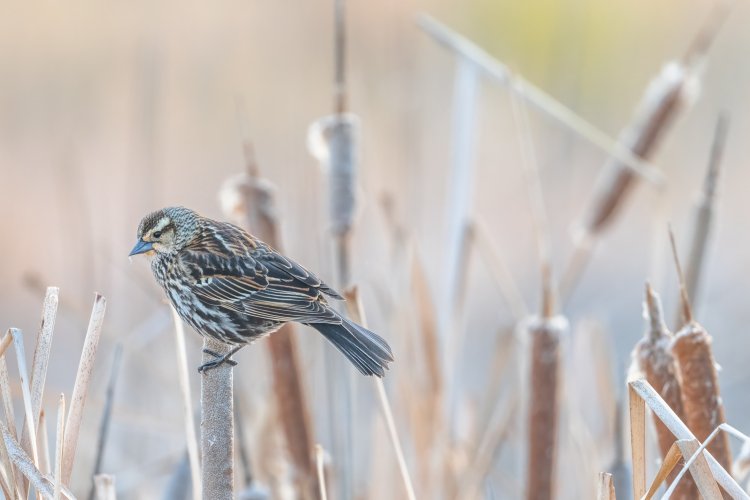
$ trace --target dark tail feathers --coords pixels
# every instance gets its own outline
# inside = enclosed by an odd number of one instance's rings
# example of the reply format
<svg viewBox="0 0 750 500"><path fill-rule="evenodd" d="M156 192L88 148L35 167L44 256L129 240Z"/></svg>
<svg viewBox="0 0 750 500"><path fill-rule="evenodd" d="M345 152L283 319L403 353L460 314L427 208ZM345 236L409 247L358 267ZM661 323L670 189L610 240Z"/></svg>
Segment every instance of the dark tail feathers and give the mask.
<svg viewBox="0 0 750 500"><path fill-rule="evenodd" d="M385 374L389 362L393 361L392 350L385 340L376 334L357 324L342 317L343 324L331 324L319 323L309 325L316 329L322 334L355 365L358 370L365 375L376 375L382 378Z"/></svg>

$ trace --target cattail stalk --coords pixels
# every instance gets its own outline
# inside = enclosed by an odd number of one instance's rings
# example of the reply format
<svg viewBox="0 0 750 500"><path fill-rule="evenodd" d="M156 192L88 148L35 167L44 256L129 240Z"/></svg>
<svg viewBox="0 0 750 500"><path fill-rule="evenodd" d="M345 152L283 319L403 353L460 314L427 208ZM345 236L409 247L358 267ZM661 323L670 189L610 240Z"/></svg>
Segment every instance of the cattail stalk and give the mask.
<svg viewBox="0 0 750 500"><path fill-rule="evenodd" d="M685 271L686 288L688 295L691 299L693 309L697 309L698 289L705 258L706 249L713 225L716 190L727 132L728 120L726 114L721 114L717 120L713 143L710 155L707 173L704 182L703 189L694 209L694 215L692 223L692 234L689 254Z"/></svg>
<svg viewBox="0 0 750 500"><path fill-rule="evenodd" d="M664 323L660 299L648 283L646 289L646 299L644 313L647 317L649 326L645 336L637 344L633 352L633 359L639 371L645 375L646 379L681 420L685 420L679 376L679 369L671 351L671 345L673 336ZM673 435L654 414L653 418L662 459L666 459L675 440ZM697 494L694 483L691 478L686 478L679 486L675 498L693 499ZM674 470L669 474L668 483L673 481L678 471Z"/></svg>
<svg viewBox="0 0 750 500"><path fill-rule="evenodd" d="M233 425L233 367L227 362L203 372L201 378L201 416L202 498L216 500L232 500L234 496L233 486L234 480L233 468L234 448ZM209 337L204 337L203 350L203 363L215 360L214 356L204 351L211 351L221 356L229 352L231 346Z"/></svg>
<svg viewBox="0 0 750 500"><path fill-rule="evenodd" d="M316 498L318 494L317 479L313 458L312 419L306 397L296 340L294 336L294 326L286 324L267 339L273 375L275 399L287 448L297 471L298 487L306 498ZM251 143L246 140L244 146L246 173L229 180L222 189L221 198L225 213L252 233L278 250L282 250L278 220L275 207L274 186L267 180L261 177Z"/></svg>

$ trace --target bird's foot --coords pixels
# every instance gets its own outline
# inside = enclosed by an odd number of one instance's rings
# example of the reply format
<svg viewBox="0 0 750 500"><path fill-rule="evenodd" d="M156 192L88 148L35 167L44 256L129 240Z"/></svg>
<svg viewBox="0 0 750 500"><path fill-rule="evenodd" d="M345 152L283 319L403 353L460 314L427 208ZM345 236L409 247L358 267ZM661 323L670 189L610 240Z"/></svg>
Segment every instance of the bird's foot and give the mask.
<svg viewBox="0 0 750 500"><path fill-rule="evenodd" d="M205 363L198 367L199 373L204 373L207 371L218 367L225 363L233 367L237 365L237 362L231 359L231 356L235 354L242 346L235 347L227 353L223 355L211 350L203 349L203 353L213 356L216 359Z"/></svg>

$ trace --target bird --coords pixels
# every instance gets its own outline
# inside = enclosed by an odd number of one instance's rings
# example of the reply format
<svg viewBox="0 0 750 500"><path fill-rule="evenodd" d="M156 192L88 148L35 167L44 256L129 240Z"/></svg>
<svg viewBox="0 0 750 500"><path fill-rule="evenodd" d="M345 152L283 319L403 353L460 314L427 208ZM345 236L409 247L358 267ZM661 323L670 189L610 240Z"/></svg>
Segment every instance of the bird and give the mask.
<svg viewBox="0 0 750 500"><path fill-rule="evenodd" d="M383 377L393 356L390 346L382 337L345 317L333 308L329 300L344 300L342 296L311 272L238 226L204 217L189 208L174 206L152 212L142 219L137 230L137 241L129 256L145 254L151 258L152 273L180 317L198 333L230 345L231 349L224 355L208 350L203 350L215 359L201 365L198 370L202 373L226 363L232 366L237 364L231 357L244 346L279 329L284 323L295 322L310 326L319 332L339 350L362 374Z"/></svg>

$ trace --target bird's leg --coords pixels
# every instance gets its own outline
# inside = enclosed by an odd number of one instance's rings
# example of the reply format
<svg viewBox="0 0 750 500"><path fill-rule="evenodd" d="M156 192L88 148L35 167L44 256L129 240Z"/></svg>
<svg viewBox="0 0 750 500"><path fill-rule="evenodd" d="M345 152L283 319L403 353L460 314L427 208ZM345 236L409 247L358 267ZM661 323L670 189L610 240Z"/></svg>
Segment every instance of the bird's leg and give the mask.
<svg viewBox="0 0 750 500"><path fill-rule="evenodd" d="M239 345L230 350L229 352L223 355L207 349L203 349L204 353L214 356L214 360L205 363L198 367L198 371L202 373L215 368L225 363L231 366L236 366L237 362L231 359L231 357L245 345Z"/></svg>

